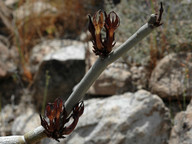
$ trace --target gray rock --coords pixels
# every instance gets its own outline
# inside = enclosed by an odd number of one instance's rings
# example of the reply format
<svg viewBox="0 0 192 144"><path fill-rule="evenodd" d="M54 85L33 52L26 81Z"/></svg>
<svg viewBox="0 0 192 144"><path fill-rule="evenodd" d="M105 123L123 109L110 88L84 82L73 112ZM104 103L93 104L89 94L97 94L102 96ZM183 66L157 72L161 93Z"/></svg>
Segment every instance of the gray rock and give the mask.
<svg viewBox="0 0 192 144"><path fill-rule="evenodd" d="M132 90L131 77L131 73L125 68L119 67L115 67L112 65L108 67L94 83L90 88L88 92L89 94L98 95L113 95L118 93L122 93L129 90L129 91ZM119 65L121 65L120 63Z"/></svg>
<svg viewBox="0 0 192 144"><path fill-rule="evenodd" d="M93 99L85 101L85 111L80 119L76 130L61 143L74 144L74 143L83 144L131 144L166 144L168 140L171 126L169 112L159 97L148 92L143 90L141 90L135 93L127 93L120 95L118 95L103 99Z"/></svg>
<svg viewBox="0 0 192 144"><path fill-rule="evenodd" d="M8 48L10 47L10 45L9 40L5 37L1 35L0 36L0 78L4 78L11 75L14 70L16 70L16 64L17 64L16 62L19 56L18 57L18 53L15 47Z"/></svg>
<svg viewBox="0 0 192 144"><path fill-rule="evenodd" d="M182 0L181 3L185 5L188 5L192 3L192 0Z"/></svg>
<svg viewBox="0 0 192 144"><path fill-rule="evenodd" d="M48 55L44 58L44 61L47 61L51 59L59 60L61 61L72 60L76 59L77 60L84 60L85 58L85 48L83 44L79 44L81 45L76 46L78 45L74 45L68 46L64 48L62 48L53 53L52 53Z"/></svg>
<svg viewBox="0 0 192 144"><path fill-rule="evenodd" d="M186 111L183 111L177 114L174 120L174 125L171 131L171 134L169 144L192 144L192 100L191 102L188 106Z"/></svg>
<svg viewBox="0 0 192 144"><path fill-rule="evenodd" d="M39 114L35 112L34 108L30 107L26 107L25 112L21 114L14 120L12 127L12 135L22 135L34 129L40 125L40 119Z"/></svg>
<svg viewBox="0 0 192 144"><path fill-rule="evenodd" d="M19 0L4 0L5 5L12 8L14 7L14 5L18 4Z"/></svg>
<svg viewBox="0 0 192 144"><path fill-rule="evenodd" d="M62 60L66 60L67 58L72 59L85 59L85 49L83 43L82 43L78 41L63 39L65 40L55 39L53 40L46 40L39 44L34 47L33 47L32 51L30 55L30 63L31 71L32 73L36 73L42 61L52 59ZM70 51L68 46L73 46L78 48L74 49L73 48L73 51ZM68 47L64 53L63 51L65 50L61 50L61 54L59 54L60 51L58 50ZM74 50L76 51L73 53Z"/></svg>
<svg viewBox="0 0 192 144"><path fill-rule="evenodd" d="M36 1L36 2L29 3L25 3L25 4L21 6L17 9L14 12L13 10L13 14L14 18L18 20L19 19L24 19L30 16L38 15L42 14L44 15L54 13L58 12L57 11L57 9L48 3L40 1Z"/></svg>
<svg viewBox="0 0 192 144"><path fill-rule="evenodd" d="M93 84L90 88L88 92L88 94L95 95L113 95L123 93L127 91L133 91L133 86L131 80L131 73L128 68L127 64L123 63L122 60L117 60L117 61L108 66L102 73L99 77ZM98 57L92 52L92 45L93 44L89 43L90 46L87 53L88 53L87 56L86 61L87 59L87 66L88 66L87 70L94 64ZM117 47L122 43L118 43L114 46Z"/></svg>
<svg viewBox="0 0 192 144"><path fill-rule="evenodd" d="M44 44L39 47L34 48L34 56L35 54L37 49L49 49L51 46L55 51L46 55L45 56L41 55L42 62L41 62L33 83L31 87L34 92L33 97L33 99L36 104L37 108L41 108L41 107L43 103L43 98L45 94L45 91L47 91L47 102L52 102L55 98L60 97L67 99L67 98L72 91L73 87L79 82L84 75L85 73L85 48L83 44L79 42L79 43L69 46L62 45L62 39L61 41L57 40L58 41L52 41L51 45L47 46Z"/></svg>
<svg viewBox="0 0 192 144"><path fill-rule="evenodd" d="M11 126L15 117L14 108L15 107L9 104L7 105L3 108L2 108L0 116L0 136L4 136L12 134L11 133Z"/></svg>
<svg viewBox="0 0 192 144"><path fill-rule="evenodd" d="M182 99L184 95L186 98L190 98L192 95L192 74L191 76L192 70L192 53L182 52L181 53L175 54L170 54L164 57L157 65L152 73L149 84L149 86L152 92L155 93L164 98L169 97L175 98L175 99L179 96L180 99Z"/></svg>
<svg viewBox="0 0 192 144"><path fill-rule="evenodd" d="M133 90L146 89L148 84L149 76L149 72L145 67L141 66L133 66L130 68L131 76L131 81L133 86Z"/></svg>
<svg viewBox="0 0 192 144"><path fill-rule="evenodd" d="M12 95L16 95L17 99L16 101L18 102L20 96L18 96L19 92L20 92L19 88L21 88L17 85L21 85L21 81L18 79L16 78L20 77L17 75L17 68L19 61L19 54L16 48L17 47L12 46L11 48L8 38L4 37L5 36L0 35L0 82L0 87L1 105L2 103L1 107L5 106L8 103L10 103L10 100Z"/></svg>

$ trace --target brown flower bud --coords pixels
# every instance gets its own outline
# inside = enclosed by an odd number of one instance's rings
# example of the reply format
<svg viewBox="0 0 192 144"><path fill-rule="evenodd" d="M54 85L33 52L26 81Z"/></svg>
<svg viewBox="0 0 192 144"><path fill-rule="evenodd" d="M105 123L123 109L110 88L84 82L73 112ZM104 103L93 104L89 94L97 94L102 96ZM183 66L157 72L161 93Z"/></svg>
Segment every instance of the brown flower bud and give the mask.
<svg viewBox="0 0 192 144"><path fill-rule="evenodd" d="M100 9L98 12L94 14L92 22L90 14L89 16L89 24L88 29L90 32L92 36L93 40L92 39L93 47L93 51L96 55L100 55L102 57L106 57L112 50L112 48L115 44L114 39L114 35L115 31L119 25L120 23L119 17L117 15L114 11L110 12L107 16L106 12L102 12ZM101 33L101 32L105 27L105 38L102 38Z"/></svg>
<svg viewBox="0 0 192 144"><path fill-rule="evenodd" d="M83 114L84 108L83 102L78 103L74 108L72 113L68 118L67 113L65 110L64 103L59 97L58 99L56 99L54 103L48 103L45 110L45 118L43 118L40 114L41 124L44 127L45 131L44 131L47 136L52 138L58 141L59 138L66 138L62 135L67 135L71 133L75 128L78 122L79 117ZM68 126L65 126L65 124L69 122L70 118L73 118L73 122Z"/></svg>

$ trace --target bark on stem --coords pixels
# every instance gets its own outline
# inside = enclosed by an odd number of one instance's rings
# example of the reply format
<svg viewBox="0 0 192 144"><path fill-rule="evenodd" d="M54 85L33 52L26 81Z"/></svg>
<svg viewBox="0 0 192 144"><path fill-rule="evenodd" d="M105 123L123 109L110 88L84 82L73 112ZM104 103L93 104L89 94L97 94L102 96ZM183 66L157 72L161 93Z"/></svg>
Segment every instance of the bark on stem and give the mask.
<svg viewBox="0 0 192 144"><path fill-rule="evenodd" d="M106 58L103 58L99 57L97 61L95 63L90 69L79 83L76 88L72 93L67 100L65 104L67 113L69 114L72 110L75 105L76 104L81 100L83 99L84 95L93 83L106 68L107 66L122 56L130 49L144 38L153 31L154 28L156 28L156 26L153 26L157 19L157 16L153 14L152 14L148 22L144 25L134 34L118 48L113 52Z"/></svg>

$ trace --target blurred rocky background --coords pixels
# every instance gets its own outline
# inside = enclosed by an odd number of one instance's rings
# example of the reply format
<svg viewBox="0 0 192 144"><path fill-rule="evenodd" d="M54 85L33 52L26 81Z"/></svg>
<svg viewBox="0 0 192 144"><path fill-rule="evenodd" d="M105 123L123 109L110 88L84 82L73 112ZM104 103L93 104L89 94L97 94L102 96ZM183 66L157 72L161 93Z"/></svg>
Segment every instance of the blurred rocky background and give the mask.
<svg viewBox="0 0 192 144"><path fill-rule="evenodd" d="M117 42L115 48L119 46L147 21L151 13L157 13L160 0L137 0L133 1L123 0L87 0L65 0L0 0L0 136L15 135L23 134L28 131L40 125L39 113L43 111L46 103L53 102L55 98L60 97L66 100L74 88L93 64L97 58L92 51L92 45L90 41L90 36L87 30L87 14L93 15L97 10L101 9L108 12L114 10L119 16L121 22L115 36ZM73 143L86 144L163 144L192 144L192 103L191 99L192 95L192 21L191 17L192 13L192 0L162 0L164 6L163 25L153 32L121 58L109 66L87 92L85 98L85 112L81 118L75 131L60 143L75 144ZM52 144L58 142L48 139L43 139L42 144L48 143Z"/></svg>

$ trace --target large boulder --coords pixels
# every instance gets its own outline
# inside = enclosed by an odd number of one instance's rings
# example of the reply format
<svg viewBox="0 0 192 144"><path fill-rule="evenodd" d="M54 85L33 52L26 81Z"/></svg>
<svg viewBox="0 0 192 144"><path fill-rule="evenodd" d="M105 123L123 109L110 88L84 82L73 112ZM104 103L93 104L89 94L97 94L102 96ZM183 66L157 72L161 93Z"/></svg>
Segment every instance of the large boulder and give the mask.
<svg viewBox="0 0 192 144"><path fill-rule="evenodd" d="M149 84L149 87L153 93L157 94L163 98L172 97L172 99L181 98L179 99L183 99L184 96L189 99L192 95L192 74L191 76L192 70L192 53L188 52L181 52L177 54L173 53L166 56L159 62L152 73Z"/></svg>
<svg viewBox="0 0 192 144"><path fill-rule="evenodd" d="M67 99L73 88L81 79L84 76L85 72L85 46L81 43L80 42L76 44L68 46L64 45L62 40L58 40L54 42L51 43L53 44L49 46L45 43L38 46L33 50L35 55L36 51L38 50L44 52L44 50L49 49L46 47L51 47L55 51L43 56L43 54L36 54L41 56L40 60L43 57L43 59L41 63L34 79L34 81L31 87L34 92L33 95L33 99L36 104L37 108L40 108L45 100L49 102L53 101L55 98L60 97ZM46 99L44 99L45 97L46 95Z"/></svg>
<svg viewBox="0 0 192 144"><path fill-rule="evenodd" d="M188 106L186 111L183 111L177 114L174 120L174 125L171 131L171 134L169 144L191 144L192 142L192 100L191 102Z"/></svg>
<svg viewBox="0 0 192 144"><path fill-rule="evenodd" d="M145 90L140 90L135 93L127 93L120 95L116 95L108 98L100 99L92 99L85 101L85 109L84 113L80 118L78 125L75 131L62 142L60 143L75 144L73 143L84 144L132 144L166 144L169 138L171 124L170 120L169 111L165 106L161 99L157 95L153 95ZM51 141L52 144L57 142L55 141Z"/></svg>
<svg viewBox="0 0 192 144"><path fill-rule="evenodd" d="M79 45L82 47L83 43L78 41L65 39L61 40L62 39L55 39L53 40L46 40L39 44L38 44L32 48L32 50L30 54L30 70L33 74L37 72L42 61L44 61L46 56L47 61L51 56L53 59L53 54L54 54L54 57L58 57L58 56L53 53L58 53L56 54L58 54L60 58L59 59L67 59L68 57L72 57L69 59L85 59L85 51L83 47L83 50L79 48L80 52L79 50L78 52L78 47L74 53L68 48L68 53L65 53L65 57L61 57L64 53L59 54L57 51L68 46L73 46L75 47ZM55 58L57 59L59 58ZM68 54L69 53L71 54Z"/></svg>

